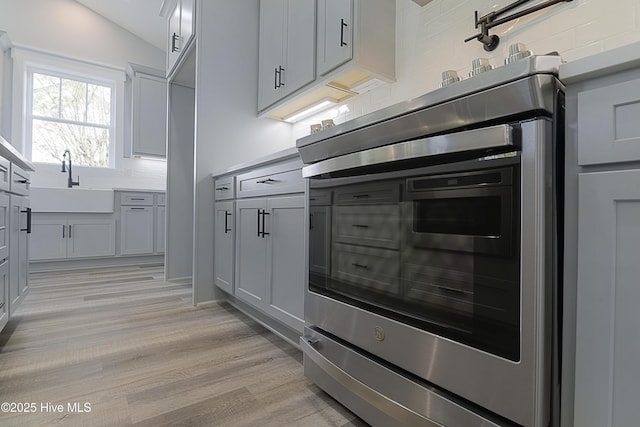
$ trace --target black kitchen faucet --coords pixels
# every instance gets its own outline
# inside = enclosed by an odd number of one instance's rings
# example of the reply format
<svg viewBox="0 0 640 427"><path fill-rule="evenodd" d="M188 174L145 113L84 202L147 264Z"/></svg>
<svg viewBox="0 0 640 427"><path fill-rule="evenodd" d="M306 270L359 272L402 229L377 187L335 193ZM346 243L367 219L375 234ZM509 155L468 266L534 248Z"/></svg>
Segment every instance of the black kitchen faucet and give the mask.
<svg viewBox="0 0 640 427"><path fill-rule="evenodd" d="M61 172L63 173L67 172L65 161L68 154L68 188L73 188L73 186L79 186L79 175L78 177L78 181L73 181L72 176L72 166L71 155L70 150L66 149L63 155L62 166Z"/></svg>

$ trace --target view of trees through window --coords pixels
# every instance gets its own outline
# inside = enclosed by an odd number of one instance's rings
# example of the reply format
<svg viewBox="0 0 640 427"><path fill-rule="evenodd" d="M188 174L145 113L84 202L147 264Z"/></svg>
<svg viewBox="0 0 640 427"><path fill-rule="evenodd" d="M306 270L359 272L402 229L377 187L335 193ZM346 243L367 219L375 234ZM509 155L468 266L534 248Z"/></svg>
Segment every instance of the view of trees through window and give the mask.
<svg viewBox="0 0 640 427"><path fill-rule="evenodd" d="M108 86L50 75L32 72L32 98L31 119L32 141L32 161L53 163L61 161L65 149L70 150L74 164L86 166L103 167L109 166L109 152L111 124L111 111L112 89Z"/></svg>

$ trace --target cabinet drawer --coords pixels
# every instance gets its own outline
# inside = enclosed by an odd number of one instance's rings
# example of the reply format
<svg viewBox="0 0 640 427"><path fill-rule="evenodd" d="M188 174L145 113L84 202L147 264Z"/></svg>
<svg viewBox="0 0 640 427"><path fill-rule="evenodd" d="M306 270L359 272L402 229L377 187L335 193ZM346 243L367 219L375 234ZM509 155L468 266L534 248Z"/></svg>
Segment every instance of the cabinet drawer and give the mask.
<svg viewBox="0 0 640 427"><path fill-rule="evenodd" d="M605 86L590 90L583 91L578 94L578 160L580 165L587 165L634 161L640 160L640 104L640 79L636 79L625 82Z"/></svg>
<svg viewBox="0 0 640 427"><path fill-rule="evenodd" d="M398 295L400 291L400 264L398 251L363 247L336 243L334 246L332 264L332 276L351 285L364 287L368 289Z"/></svg>
<svg viewBox="0 0 640 427"><path fill-rule="evenodd" d="M337 205L357 205L370 204L393 203L399 202L400 196L400 182L375 183L359 184L336 189L335 191L334 202Z"/></svg>
<svg viewBox="0 0 640 427"><path fill-rule="evenodd" d="M11 164L11 175L10 192L20 195L29 195L30 182L28 173L19 167L14 164Z"/></svg>
<svg viewBox="0 0 640 427"><path fill-rule="evenodd" d="M160 206L165 206L166 204L166 194L157 194L157 205Z"/></svg>
<svg viewBox="0 0 640 427"><path fill-rule="evenodd" d="M131 193L121 193L120 204L123 205L132 205L153 206L153 193L137 193L133 192Z"/></svg>
<svg viewBox="0 0 640 427"><path fill-rule="evenodd" d="M309 204L312 206L327 206L331 205L332 201L332 196L333 194L331 190L314 190L312 189L309 194Z"/></svg>
<svg viewBox="0 0 640 427"><path fill-rule="evenodd" d="M214 180L214 200L224 200L233 199L235 195L235 187L234 189L235 180L233 176L229 177L225 177Z"/></svg>
<svg viewBox="0 0 640 427"><path fill-rule="evenodd" d="M299 159L294 159L296 160L269 167L259 169L237 176L237 183L238 189L237 194L237 198L257 196L304 192L305 184L301 171L301 163Z"/></svg>
<svg viewBox="0 0 640 427"><path fill-rule="evenodd" d="M1 157L0 158L0 190L6 191L10 191L11 175L11 171L10 169L11 165L9 161Z"/></svg>
<svg viewBox="0 0 640 427"><path fill-rule="evenodd" d="M364 206L336 206L333 210L333 234L335 242L398 249L400 242L400 205L366 205Z"/></svg>

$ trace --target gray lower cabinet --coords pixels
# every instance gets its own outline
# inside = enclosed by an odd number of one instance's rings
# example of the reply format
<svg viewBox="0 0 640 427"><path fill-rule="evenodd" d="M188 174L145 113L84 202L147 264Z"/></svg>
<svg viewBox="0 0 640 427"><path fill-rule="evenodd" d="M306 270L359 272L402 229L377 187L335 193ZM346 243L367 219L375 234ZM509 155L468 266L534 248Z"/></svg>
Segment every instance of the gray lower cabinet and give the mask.
<svg viewBox="0 0 640 427"><path fill-rule="evenodd" d="M9 310L12 314L27 294L29 285L28 274L29 250L30 239L29 234L29 199L21 196L10 195L10 232L9 238L10 242L9 261Z"/></svg>
<svg viewBox="0 0 640 427"><path fill-rule="evenodd" d="M305 195L290 195L286 196L236 200L236 260L235 295L239 298L261 310L302 334L304 323L303 307L304 303L304 277L305 257L304 234L305 221L304 212Z"/></svg>
<svg viewBox="0 0 640 427"><path fill-rule="evenodd" d="M640 357L640 316L638 312L640 293L640 169L619 171L584 173L579 175L579 232L576 347L575 426L607 426L618 427L636 425L640 417L639 395L640 371L638 364Z"/></svg>
<svg viewBox="0 0 640 427"><path fill-rule="evenodd" d="M9 294L9 249L10 205L10 199L8 195L0 193L0 331L5 326L9 318L9 303L10 299Z"/></svg>
<svg viewBox="0 0 640 427"><path fill-rule="evenodd" d="M234 201L217 201L215 204L214 259L215 285L230 294L234 293L233 282L234 284L234 256L235 228L234 217L235 219L234 205Z"/></svg>
<svg viewBox="0 0 640 427"><path fill-rule="evenodd" d="M116 216L119 220L119 241L118 254L122 256L164 254L165 215L166 211L163 193L140 192L132 191L122 192L117 190L116 194L117 212Z"/></svg>
<svg viewBox="0 0 640 427"><path fill-rule="evenodd" d="M565 380L574 374L573 396L563 397L563 401L573 402L561 425L625 427L638 424L640 417L640 371L637 364L640 359L640 241L640 72L637 61L640 43L627 54L620 50L573 63L574 70L584 69L583 73L560 75L566 82L567 108L566 143L567 173L565 197L565 325L575 321L575 330L564 328L564 359L570 359L575 350L575 368L565 365L563 372ZM599 70L595 64L610 64ZM610 61L615 55L617 66ZM630 60L618 63L625 56ZM566 380L565 390L571 388ZM573 350L569 344L576 342Z"/></svg>
<svg viewBox="0 0 640 427"><path fill-rule="evenodd" d="M67 214L45 213L33 213L30 257L31 261L37 261L115 256L115 221L111 214Z"/></svg>

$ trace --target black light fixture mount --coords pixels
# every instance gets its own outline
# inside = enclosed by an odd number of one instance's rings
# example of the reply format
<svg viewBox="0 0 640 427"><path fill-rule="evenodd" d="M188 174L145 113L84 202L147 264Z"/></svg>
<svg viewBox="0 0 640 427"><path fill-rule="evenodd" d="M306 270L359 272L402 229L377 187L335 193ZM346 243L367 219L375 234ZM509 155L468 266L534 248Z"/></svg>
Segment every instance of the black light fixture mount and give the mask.
<svg viewBox="0 0 640 427"><path fill-rule="evenodd" d="M508 5L501 9L489 13L479 18L477 9L475 12L475 29L480 28L480 33L465 39L465 43L475 39L483 43L484 51L493 51L499 44L500 38L496 35L489 35L489 29L518 18L535 12L562 2L570 2L574 0L549 0L503 18L497 19L502 15L532 0L518 0L513 3Z"/></svg>

